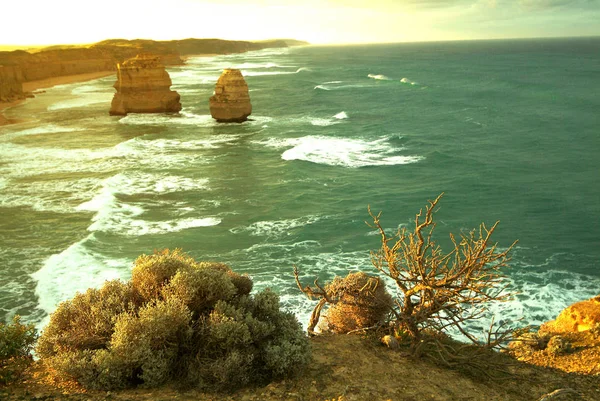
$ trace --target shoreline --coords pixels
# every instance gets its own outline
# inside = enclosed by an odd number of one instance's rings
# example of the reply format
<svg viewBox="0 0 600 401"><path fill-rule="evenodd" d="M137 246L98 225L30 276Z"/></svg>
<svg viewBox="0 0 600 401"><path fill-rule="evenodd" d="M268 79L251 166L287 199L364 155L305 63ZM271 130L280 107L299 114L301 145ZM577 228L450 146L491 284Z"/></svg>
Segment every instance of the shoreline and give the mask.
<svg viewBox="0 0 600 401"><path fill-rule="evenodd" d="M60 85L75 83L84 82L105 77L112 75L116 75L116 71L100 71L98 72L94 72L81 74L69 75L48 78L40 80L25 82L22 83L24 93L45 89ZM9 119L4 115L4 111L23 103L26 99L26 98L8 102L0 102L0 127L20 122L22 120Z"/></svg>

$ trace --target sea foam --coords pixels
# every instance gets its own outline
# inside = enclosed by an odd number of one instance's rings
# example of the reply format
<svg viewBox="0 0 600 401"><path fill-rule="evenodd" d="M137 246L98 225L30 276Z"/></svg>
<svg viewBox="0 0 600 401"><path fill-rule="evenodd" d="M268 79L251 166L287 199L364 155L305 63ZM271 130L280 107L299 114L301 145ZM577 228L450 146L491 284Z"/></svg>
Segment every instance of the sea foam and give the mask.
<svg viewBox="0 0 600 401"><path fill-rule="evenodd" d="M402 83L413 85L417 85L417 83L407 78L403 78L399 81Z"/></svg>
<svg viewBox="0 0 600 401"><path fill-rule="evenodd" d="M321 217L312 215L294 219L267 221L261 221L255 222L247 226L242 226L229 229L233 234L246 233L253 236L258 236L275 237L285 235L289 235L291 230L313 224L322 219Z"/></svg>
<svg viewBox="0 0 600 401"><path fill-rule="evenodd" d="M93 233L59 253L51 256L43 263L41 269L31 275L33 279L37 281L35 292L39 301L38 306L48 314L52 313L60 302L70 299L78 292L83 292L91 287L100 287L106 280L119 279L127 279L130 275L129 270L132 260L124 259L107 258L98 252L93 250L95 241L96 241ZM38 324L38 328L43 328L49 320L49 316Z"/></svg>
<svg viewBox="0 0 600 401"><path fill-rule="evenodd" d="M261 76L282 75L297 74L303 71L308 71L308 69L304 67L300 68L299 68L295 71L258 71L242 70L243 77L244 76Z"/></svg>
<svg viewBox="0 0 600 401"><path fill-rule="evenodd" d="M122 200L122 195L162 194L193 190L207 190L208 179L192 179L183 177L138 173L118 174L107 179L103 182L101 190L90 200L79 205L75 210L97 212L92 218L92 224L88 227L88 231L110 232L130 236L167 233L180 231L190 228L211 226L219 224L222 220L212 217L174 219L166 221L148 221L139 217L145 213L144 202L140 201L132 203Z"/></svg>
<svg viewBox="0 0 600 401"><path fill-rule="evenodd" d="M319 136L307 136L303 137L281 140L269 140L261 143L271 147L290 148L283 152L281 157L285 160L302 160L325 165L349 167L381 166L386 165L398 165L418 162L423 157L417 156L406 156L396 154L404 149L393 146L386 137L375 140L368 140Z"/></svg>
<svg viewBox="0 0 600 401"><path fill-rule="evenodd" d="M368 74L368 78L371 78L377 80L390 80L390 78L384 75L380 74Z"/></svg>

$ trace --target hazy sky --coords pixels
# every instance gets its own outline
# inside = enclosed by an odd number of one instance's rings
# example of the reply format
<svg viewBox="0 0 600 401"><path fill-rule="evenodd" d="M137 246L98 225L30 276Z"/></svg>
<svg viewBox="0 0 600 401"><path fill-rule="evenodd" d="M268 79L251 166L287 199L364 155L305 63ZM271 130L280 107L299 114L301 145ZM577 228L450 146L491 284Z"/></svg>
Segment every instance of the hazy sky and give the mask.
<svg viewBox="0 0 600 401"><path fill-rule="evenodd" d="M89 43L109 38L146 38L160 40L185 38L189 37L252 40L272 38L293 38L306 40L312 43L351 43L417 41L492 38L600 35L600 0L312 0L294 1L272 0L100 0L27 0L7 1L0 7L3 17L0 26L0 44L34 45L43 44Z"/></svg>

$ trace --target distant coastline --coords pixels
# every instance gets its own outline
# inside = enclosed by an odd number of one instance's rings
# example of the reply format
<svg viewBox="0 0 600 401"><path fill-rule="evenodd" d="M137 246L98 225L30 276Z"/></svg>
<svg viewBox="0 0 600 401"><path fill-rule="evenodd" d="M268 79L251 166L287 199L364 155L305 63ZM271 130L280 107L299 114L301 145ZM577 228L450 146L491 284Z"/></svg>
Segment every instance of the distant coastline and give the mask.
<svg viewBox="0 0 600 401"><path fill-rule="evenodd" d="M28 97L33 97L32 92L57 85L87 81L115 74L117 64L140 53L150 53L159 56L164 65L183 65L187 59L194 57L223 55L272 48L307 45L309 43L292 39L280 39L256 42L213 39L189 39L168 41L110 39L87 46L55 45L30 52L24 50L0 51L0 126L18 122L10 119L3 115L3 111L17 105Z"/></svg>

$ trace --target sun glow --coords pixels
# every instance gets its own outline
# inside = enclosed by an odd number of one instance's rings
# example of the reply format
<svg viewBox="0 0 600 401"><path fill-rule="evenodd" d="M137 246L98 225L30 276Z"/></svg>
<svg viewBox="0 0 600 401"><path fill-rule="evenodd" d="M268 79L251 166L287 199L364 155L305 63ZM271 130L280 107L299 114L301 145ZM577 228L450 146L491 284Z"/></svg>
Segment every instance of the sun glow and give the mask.
<svg viewBox="0 0 600 401"><path fill-rule="evenodd" d="M417 41L507 37L589 35L600 34L600 26L595 22L600 16L599 7L584 9L585 0L572 0L569 4L581 3L581 7L544 7L545 2L536 2L537 7L527 6L532 2L499 3L493 0L478 0L422 2L411 0L369 2L354 0L307 0L300 2L277 0L224 0L220 1L184 0L161 1L155 0L104 0L97 4L72 0L33 0L33 7L23 2L8 2L2 6L3 15L9 16L0 25L0 44L21 45L78 44L91 43L110 38L167 40L193 37L238 40L257 40L279 38L295 38L318 44ZM24 29L23 19L27 21Z"/></svg>

